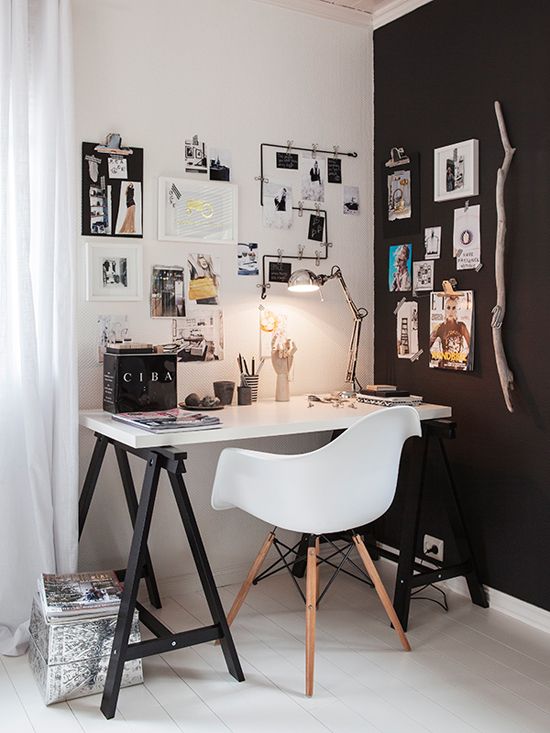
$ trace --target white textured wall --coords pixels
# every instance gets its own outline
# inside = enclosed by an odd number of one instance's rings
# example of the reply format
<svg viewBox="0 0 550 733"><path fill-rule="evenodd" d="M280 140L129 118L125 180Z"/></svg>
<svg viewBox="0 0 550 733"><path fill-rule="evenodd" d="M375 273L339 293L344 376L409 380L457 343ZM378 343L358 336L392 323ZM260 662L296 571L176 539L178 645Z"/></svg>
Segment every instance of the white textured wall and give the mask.
<svg viewBox="0 0 550 733"><path fill-rule="evenodd" d="M370 31L245 0L74 0L76 111L76 143L102 140L107 132L121 132L124 144L144 147L144 301L136 303L90 303L84 299L84 238L80 237L80 361L81 407L90 408L101 406L101 368L96 361L96 320L99 313L129 314L134 340L168 341L171 322L149 319L148 293L152 264L185 264L186 254L198 250L194 244L157 242L157 178L161 175L184 176L183 138L197 133L213 146L232 150L232 181L239 185L239 241L259 241L260 254L281 249L296 255L298 243L307 241L306 216L287 232L263 229L258 184L260 142L285 142L289 137L302 147L312 144L358 151L357 161L344 160L345 182L360 187L362 211L359 217L341 215L341 186L326 184L330 239L334 242L329 263L322 263L321 272L338 262L358 303L373 311L372 223L372 71ZM282 307L288 312L290 331L298 346L293 394L342 387L352 320L336 282L326 285L323 303L315 296L288 296L280 286L273 287L265 304ZM222 259L226 359L220 363L180 365L178 374L180 397L191 391L206 393L215 379L236 379L236 354L257 352L258 291L255 278L236 277L236 246L212 245L200 248ZM260 524L236 512L217 513L209 508L210 488L220 448L196 448L189 457L188 476L191 495L214 570L220 575L249 561L265 530ZM105 467L81 546L81 567L120 566L129 544L130 530L112 456ZM166 484L162 485L153 524L150 544L159 578L182 576L193 569ZM257 441L256 447L284 452L306 451L319 445L327 436ZM359 375L364 379L372 377L372 319L365 322ZM273 396L275 380L271 365L264 365L260 394ZM93 441L83 430L81 437L81 469L84 474ZM137 478L141 476L140 461L135 462Z"/></svg>

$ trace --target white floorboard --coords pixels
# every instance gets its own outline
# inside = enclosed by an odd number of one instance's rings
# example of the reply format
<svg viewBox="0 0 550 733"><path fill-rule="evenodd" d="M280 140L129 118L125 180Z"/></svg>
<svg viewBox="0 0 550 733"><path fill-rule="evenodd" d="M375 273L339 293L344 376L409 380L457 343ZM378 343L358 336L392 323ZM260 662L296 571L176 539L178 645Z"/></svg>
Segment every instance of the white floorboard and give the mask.
<svg viewBox="0 0 550 733"><path fill-rule="evenodd" d="M227 672L221 648L210 643L144 660L145 684L121 690L116 718L108 722L100 713L100 695L45 707L34 683L26 657L0 657L1 731L20 733L100 733L116 730L126 733L134 731L204 733L310 732L415 733L544 733L550 732L550 636L490 609L480 610L463 597L449 593L450 613L427 601L413 601L409 637L413 652L404 653L372 589L340 575L322 603L318 615L314 698L304 697L304 604L289 578L278 574L253 587L232 629L247 681L238 684ZM178 631L211 622L204 597L198 591L163 599L163 609L157 613L166 625ZM239 587L235 586L220 589L223 604L228 609ZM381 565L388 582L392 586L391 568Z"/></svg>

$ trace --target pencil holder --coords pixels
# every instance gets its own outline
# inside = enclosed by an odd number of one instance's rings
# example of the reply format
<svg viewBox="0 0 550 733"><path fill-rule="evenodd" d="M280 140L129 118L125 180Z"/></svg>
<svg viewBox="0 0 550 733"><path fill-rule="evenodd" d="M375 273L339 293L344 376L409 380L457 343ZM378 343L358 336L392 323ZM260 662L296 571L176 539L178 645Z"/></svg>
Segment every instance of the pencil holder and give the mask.
<svg viewBox="0 0 550 733"><path fill-rule="evenodd" d="M242 374L242 382L244 386L250 387L251 391L252 398L252 402L256 402L258 398L259 375L250 375Z"/></svg>

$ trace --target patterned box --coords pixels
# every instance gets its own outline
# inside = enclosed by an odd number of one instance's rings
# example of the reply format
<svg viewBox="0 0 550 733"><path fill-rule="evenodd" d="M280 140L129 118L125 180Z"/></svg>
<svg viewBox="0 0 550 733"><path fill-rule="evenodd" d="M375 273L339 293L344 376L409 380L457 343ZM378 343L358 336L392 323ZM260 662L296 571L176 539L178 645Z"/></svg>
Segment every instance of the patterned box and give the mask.
<svg viewBox="0 0 550 733"><path fill-rule="evenodd" d="M47 622L42 613L40 602L35 596L32 607L30 626L31 640L29 650L29 660L33 673L47 705L64 700L103 692L117 619L116 615L90 619L69 619L52 623ZM121 687L143 683L143 678L141 658L125 662ZM135 612L129 641L132 643L141 641L137 612Z"/></svg>

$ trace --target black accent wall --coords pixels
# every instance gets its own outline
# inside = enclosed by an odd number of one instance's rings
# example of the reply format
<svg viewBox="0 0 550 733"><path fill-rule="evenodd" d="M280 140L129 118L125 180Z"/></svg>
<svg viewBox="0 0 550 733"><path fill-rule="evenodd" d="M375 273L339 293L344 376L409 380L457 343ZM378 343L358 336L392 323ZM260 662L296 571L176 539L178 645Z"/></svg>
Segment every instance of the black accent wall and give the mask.
<svg viewBox="0 0 550 733"><path fill-rule="evenodd" d="M424 396L425 401L451 405L459 426L457 440L448 443L465 513L485 584L550 611L550 256L550 4L545 0L459 0L436 0L375 31L375 381L395 384ZM474 289L476 302L475 364L473 373L452 373L428 367L429 296L418 297L420 346L425 352L416 363L396 359L394 307L404 294L388 292L388 246L405 241L413 242L413 260L424 259L423 228L442 225L442 255L435 263L435 288L440 289L442 280L455 276L461 289ZM433 149L472 138L480 139L480 195L469 202L481 204L482 271L457 271L452 252L453 211L464 201L433 202ZM506 198L508 221L506 268L508 302L503 334L509 362L516 378L513 415L506 411L495 366L490 325L492 308L495 304L494 259L496 225L495 180L503 155L493 104L498 99L502 104L512 145L517 148L507 181ZM393 240L383 238L382 224L385 201L381 170L393 145L420 154L421 198L421 233ZM453 554L446 522L438 501L438 470L435 464L420 530L446 539L446 552ZM382 524L380 540L396 543L401 520L401 499L405 486L400 486L397 500Z"/></svg>

